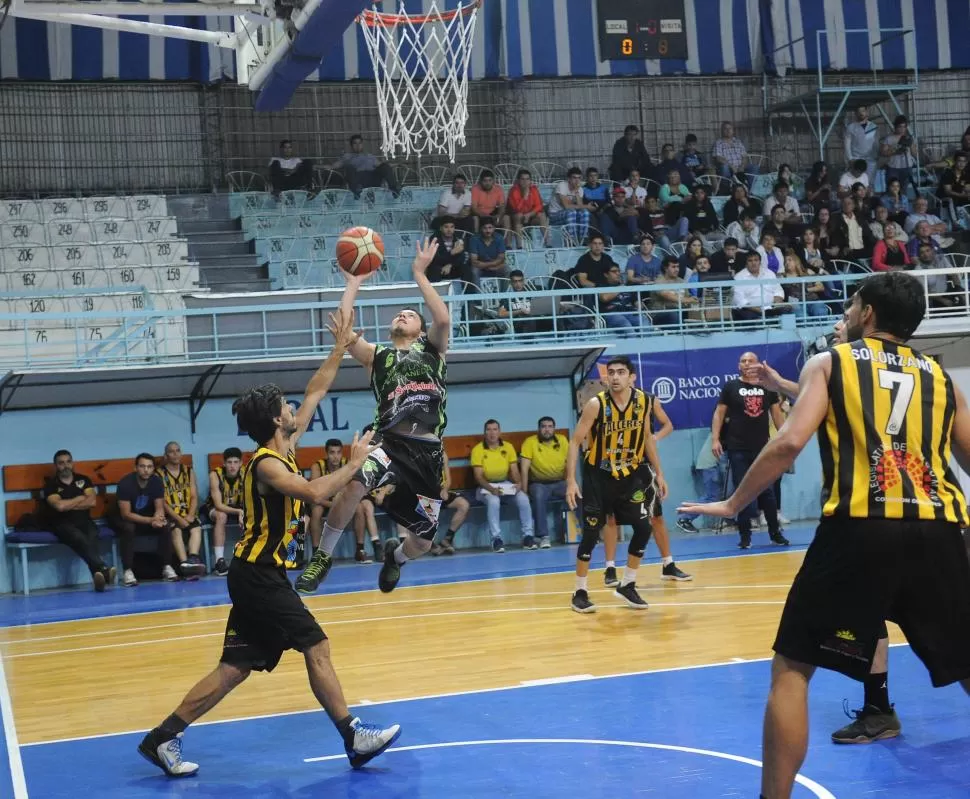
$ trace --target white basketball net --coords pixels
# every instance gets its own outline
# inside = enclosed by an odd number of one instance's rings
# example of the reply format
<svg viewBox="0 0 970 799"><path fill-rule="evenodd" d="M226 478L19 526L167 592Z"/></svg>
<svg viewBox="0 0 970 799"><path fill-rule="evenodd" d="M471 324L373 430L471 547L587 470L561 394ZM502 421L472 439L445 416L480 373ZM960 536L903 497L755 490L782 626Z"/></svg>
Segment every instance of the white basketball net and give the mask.
<svg viewBox="0 0 970 799"><path fill-rule="evenodd" d="M442 12L438 7L438 0L433 0L426 14L420 17L408 17L402 0L399 15L369 11L359 19L375 70L379 113L383 136L382 151L387 158L425 153L444 153L454 163L457 146L465 146L465 127L468 117L468 73L479 4L478 0L466 1L456 12Z"/></svg>

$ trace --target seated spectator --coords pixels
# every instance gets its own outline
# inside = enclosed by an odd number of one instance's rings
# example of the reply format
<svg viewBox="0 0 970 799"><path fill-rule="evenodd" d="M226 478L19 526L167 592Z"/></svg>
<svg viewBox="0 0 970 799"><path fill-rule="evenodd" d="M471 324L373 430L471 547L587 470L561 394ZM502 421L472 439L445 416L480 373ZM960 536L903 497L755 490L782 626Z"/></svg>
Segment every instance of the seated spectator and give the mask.
<svg viewBox="0 0 970 799"><path fill-rule="evenodd" d="M796 251L806 270L813 270L817 273L827 272L827 254L819 247L817 229L808 226L803 232L800 244Z"/></svg>
<svg viewBox="0 0 970 799"><path fill-rule="evenodd" d="M636 209L641 209L645 204L648 193L646 189L641 185L641 173L637 170L631 170L628 180L624 182L622 186L625 192L627 204Z"/></svg>
<svg viewBox="0 0 970 799"><path fill-rule="evenodd" d="M723 178L732 179L737 178L741 183L746 181L745 174L758 174L758 165L749 160L744 144L734 134L733 123L725 121L721 126L721 137L714 142L712 150L712 159L715 170Z"/></svg>
<svg viewBox="0 0 970 799"><path fill-rule="evenodd" d="M477 487L476 498L486 506L487 523L492 542L492 552L501 553L505 551L500 525L500 505L503 500L511 499L517 507L522 533L522 546L532 550L534 543L532 512L528 496L523 492L515 449L511 443L502 441L499 422L490 418L485 424L483 441L475 445L470 454L470 461Z"/></svg>
<svg viewBox="0 0 970 799"><path fill-rule="evenodd" d="M538 189L532 182L531 173L525 169L521 169L517 172L515 185L510 189L507 200L507 211L510 218L512 228L521 246L521 239L524 227L539 225L543 230L545 245L549 245L548 219L544 211L544 205Z"/></svg>
<svg viewBox="0 0 970 799"><path fill-rule="evenodd" d="M495 220L484 216L481 220L481 234L472 237L469 246L469 250L471 266L475 271L476 283L483 277L505 277L508 272L506 265L506 246L503 238L495 235Z"/></svg>
<svg viewBox="0 0 970 799"><path fill-rule="evenodd" d="M660 274L662 266L662 260L655 252L654 239L648 235L644 235L640 242L638 251L629 257L626 264L626 282L630 285L640 285L653 282Z"/></svg>
<svg viewBox="0 0 970 799"><path fill-rule="evenodd" d="M587 209L593 214L598 214L611 203L611 189L610 184L601 182L598 170L594 167L589 167L586 171L586 182L582 185L583 201Z"/></svg>
<svg viewBox="0 0 970 799"><path fill-rule="evenodd" d="M786 303L792 306L797 317L800 318L826 316L830 313L823 300L825 288L821 282L813 283L802 282L792 283L787 282L782 285ZM814 276L803 265L801 260L794 251L789 250L784 259L784 278L804 278Z"/></svg>
<svg viewBox="0 0 970 799"><path fill-rule="evenodd" d="M695 178L708 173L708 168L703 155L697 149L697 137L694 133L689 133L685 136L684 145L681 151L680 158L681 164L689 170ZM686 184L690 181L684 181Z"/></svg>
<svg viewBox="0 0 970 799"><path fill-rule="evenodd" d="M201 510L201 517L213 523L213 547L216 560L212 573L217 576L225 576L229 573L225 555L226 528L230 522L242 526L244 517L243 502L243 484L240 474L242 463L242 453L239 448L231 447L223 451L223 465L209 472L209 496Z"/></svg>
<svg viewBox="0 0 970 799"><path fill-rule="evenodd" d="M805 184L806 201L810 204L816 213L822 207L830 208L832 203L832 188L829 177L827 164L823 161L818 161L813 164L811 172Z"/></svg>
<svg viewBox="0 0 970 799"><path fill-rule="evenodd" d="M640 217L638 210L627 203L626 193L623 187L617 185L612 192L611 203L603 209L599 215L600 226L603 234L611 239L614 244L628 245L633 243L639 235Z"/></svg>
<svg viewBox="0 0 970 799"><path fill-rule="evenodd" d="M911 212L911 206L909 198L903 190L900 180L897 178L887 182L887 193L881 197L880 204L887 209L888 214L891 219L902 227L905 225L906 219Z"/></svg>
<svg viewBox="0 0 970 799"><path fill-rule="evenodd" d="M857 183L862 183L868 193L870 189L869 177L867 171L867 164L865 160L860 158L852 162L847 170L841 176L839 180L837 193L840 200L848 196L852 193L853 186Z"/></svg>
<svg viewBox="0 0 970 799"><path fill-rule="evenodd" d="M675 169L668 172L666 182L661 187L659 193L659 200L661 207L667 210L676 204L677 213L673 215L668 213L667 217L668 225L680 217L680 205L690 197L690 190L682 183L679 170Z"/></svg>
<svg viewBox="0 0 970 799"><path fill-rule="evenodd" d="M896 228L895 234L896 240L900 243L905 245L909 241L909 236L902 230L902 226L891 219L889 215L889 209L883 205L879 205L874 210L874 220L868 224L875 240L881 240L884 238L886 225L890 224L894 224Z"/></svg>
<svg viewBox="0 0 970 799"><path fill-rule="evenodd" d="M456 491L451 490L450 464L444 446L442 446L442 460L443 458L441 495L443 508L451 509L452 513L446 533L440 543L432 547L431 554L434 556L455 554L454 541L458 532L464 523L470 510L470 503L466 498Z"/></svg>
<svg viewBox="0 0 970 799"><path fill-rule="evenodd" d="M668 326L681 324L685 318L684 311L699 302L688 290L686 278L682 273L681 264L675 256L666 256L663 261L663 271L655 282L655 286L664 286L663 290L650 291L649 298L650 315L654 325Z"/></svg>
<svg viewBox="0 0 970 799"><path fill-rule="evenodd" d="M842 199L842 211L836 221L836 228L833 232L833 242L838 242L840 258L856 261L870 256L875 242L868 224L856 211L855 201L850 195Z"/></svg>
<svg viewBox="0 0 970 799"><path fill-rule="evenodd" d="M162 563L162 580L177 581L178 577L171 564L173 555L173 543L176 535L181 539L181 532L173 529L174 525L166 517L164 498L165 490L160 476L156 474L154 457L147 453L141 453L135 459L135 471L127 475L118 482L116 493L118 518L111 521L112 528L118 533L121 540L121 557L124 570L124 585L129 587L138 585L134 570L135 536L158 537L158 553Z"/></svg>
<svg viewBox="0 0 970 799"><path fill-rule="evenodd" d="M868 196L866 188L860 183L853 184L851 196L855 203L857 215L863 220L868 221L874 217L873 211L872 198Z"/></svg>
<svg viewBox="0 0 970 799"><path fill-rule="evenodd" d="M116 569L106 565L99 552L99 529L89 513L96 503L96 491L90 477L74 473L73 457L68 450L58 450L53 459L55 474L45 481L42 494L45 503L40 516L60 542L72 549L86 564L91 573L95 590L102 593L106 586L114 582Z"/></svg>
<svg viewBox="0 0 970 799"><path fill-rule="evenodd" d="M606 272L613 267L619 267L609 254L605 253L605 242L602 234L594 233L590 238L588 251L578 259L576 266L569 272L570 276L579 287L586 288L601 287L607 285Z"/></svg>
<svg viewBox="0 0 970 799"><path fill-rule="evenodd" d="M913 182L913 171L917 162L917 149L915 140L908 130L908 119L903 115L898 115L893 122L894 129L893 133L883 139L880 149L880 155L887 159L886 170L886 181L896 177L900 179L901 183L905 186Z"/></svg>
<svg viewBox="0 0 970 799"><path fill-rule="evenodd" d="M481 172L477 183L471 189L471 213L474 230L478 231L484 219L491 219L494 224L507 229L510 223L505 215L505 195L503 189L496 183L494 173L490 170L486 169Z"/></svg>
<svg viewBox="0 0 970 799"><path fill-rule="evenodd" d="M763 231L759 245L756 250L761 259L761 264L769 271L776 275L782 273L784 268L784 258L781 250L776 244L775 236L769 231Z"/></svg>
<svg viewBox="0 0 970 799"><path fill-rule="evenodd" d="M468 233L474 232L475 222L472 216L472 195L467 189L467 181L464 175L456 174L453 179L452 187L443 189L439 197L437 208L437 217L451 217L454 224L457 228Z"/></svg>
<svg viewBox="0 0 970 799"><path fill-rule="evenodd" d="M598 296L598 311L608 327L619 331L621 335L635 335L641 326L642 321L637 308L637 298L629 292L619 290L623 285L623 274L619 266L614 263L606 269L604 274L606 291L601 292Z"/></svg>
<svg viewBox="0 0 970 799"><path fill-rule="evenodd" d="M525 281L524 274L521 270L516 269L509 272L510 286L511 292L522 293L522 297L511 298L503 300L498 310L499 318L510 320L513 333L524 334L532 334L538 331L537 320L532 319L532 304ZM542 320L550 329L552 325L551 320Z"/></svg>
<svg viewBox="0 0 970 799"><path fill-rule="evenodd" d="M741 216L739 221L735 221L727 226L726 235L736 240L740 248L748 251L755 250L760 246L761 231L754 216L750 212L746 211Z"/></svg>
<svg viewBox="0 0 970 799"><path fill-rule="evenodd" d="M589 231L590 219L590 212L583 201L582 186L581 188L582 172L578 167L568 169L567 180L559 182L555 188L553 196L549 204L549 220L551 224L563 226L565 234L572 243L579 244L586 240Z"/></svg>
<svg viewBox="0 0 970 799"><path fill-rule="evenodd" d="M763 206L761 201L756 198L749 197L747 187L740 183L732 186L731 195L722 209L722 218L726 226L738 221L745 214L755 218L761 215Z"/></svg>
<svg viewBox="0 0 970 799"><path fill-rule="evenodd" d="M885 226L883 239L875 242L873 249L872 264L872 271L877 272L904 269L910 266L912 262L905 247L896 237L896 224L889 221Z"/></svg>
<svg viewBox="0 0 970 799"><path fill-rule="evenodd" d="M329 167L342 175L349 189L359 198L364 188L380 188L384 183L396 198L400 194L400 188L390 164L374 155L364 152L364 142L361 135L355 133L350 139L350 152L345 154Z"/></svg>
<svg viewBox="0 0 970 799"><path fill-rule="evenodd" d="M693 236L688 241L684 252L679 261L679 274L680 278L686 280L690 272L694 269L696 260L704 254L704 242L699 236Z"/></svg>
<svg viewBox="0 0 970 799"><path fill-rule="evenodd" d="M920 276L921 281L925 281L928 305L932 308L950 308L961 304L961 298L951 291L950 282L946 274L941 273L932 275ZM914 270L933 270L947 268L944 264L940 263L940 256L932 243L926 242L920 244Z"/></svg>
<svg viewBox="0 0 970 799"><path fill-rule="evenodd" d="M784 291L775 274L766 268L762 262L762 256L757 252L749 252L745 261L745 268L737 272L734 277L732 317L738 321L748 321L760 319L764 317L772 317L794 312L790 305L785 304Z"/></svg>
<svg viewBox="0 0 970 799"><path fill-rule="evenodd" d="M737 238L729 236L724 240L722 249L713 253L710 257L710 269L711 273L732 277L735 272L743 266L739 253L739 242Z"/></svg>
<svg viewBox="0 0 970 799"><path fill-rule="evenodd" d="M628 179L631 170L637 170L642 174L649 170L651 162L643 143L639 138L639 128L635 125L627 125L623 137L617 140L613 147L609 175L612 181L619 183Z"/></svg>
<svg viewBox="0 0 970 799"><path fill-rule="evenodd" d="M658 165L653 168L651 174L655 182L661 185L666 182L671 171L678 171L682 183L690 188L694 181L694 173L675 156L675 147L671 144L664 144L661 153L661 159Z"/></svg>
<svg viewBox="0 0 970 799"><path fill-rule="evenodd" d="M778 180L773 187L773 194L767 198L767 206L773 208L778 205L784 208L786 221L801 223L800 209L799 204L796 198L792 196L789 184L782 180Z"/></svg>
<svg viewBox="0 0 970 799"><path fill-rule="evenodd" d="M816 230L818 241L818 246L828 258L839 258L840 248L837 238L838 227L828 208L822 208L817 211L813 226Z"/></svg>
<svg viewBox="0 0 970 799"><path fill-rule="evenodd" d="M313 191L313 163L310 159L305 160L295 156L291 140L285 139L280 142L280 154L270 159L269 165L272 188L272 194L277 197L282 191L295 190Z"/></svg>
<svg viewBox="0 0 970 799"><path fill-rule="evenodd" d="M761 232L762 236L766 233L770 233L779 247L786 249L790 246L791 239L795 237L791 235L787 220L786 212L782 206L775 205L771 207L770 216L762 225ZM782 267L779 262L779 269Z"/></svg>
<svg viewBox="0 0 970 799"><path fill-rule="evenodd" d="M907 252L911 260L916 260L921 246L926 245L932 246L939 256L940 248L937 238L930 233L932 229L930 223L926 221L920 221L916 226L907 243Z"/></svg>
<svg viewBox="0 0 970 799"><path fill-rule="evenodd" d="M949 249L955 243L953 238L947 236L947 226L939 217L928 212L928 201L926 197L920 196L913 201L913 211L907 218L904 225L905 232L911 235L919 222L924 221L928 223L930 231L939 246L943 249Z"/></svg>
<svg viewBox="0 0 970 799"><path fill-rule="evenodd" d="M957 152L954 157L954 166L944 172L940 178L937 196L949 209L950 217L953 221L957 221L956 208L970 203L970 175L967 170L968 160L967 154L963 152Z"/></svg>
<svg viewBox="0 0 970 799"><path fill-rule="evenodd" d="M696 259L693 270L688 277L687 282L691 284L699 283L707 278L706 276L710 274L711 268L711 263L708 255L703 254ZM691 297L700 298L701 293L699 288L690 289Z"/></svg>
<svg viewBox="0 0 970 799"><path fill-rule="evenodd" d="M679 230L682 239L686 239L688 235L701 237L705 242L718 241L724 238L724 234L719 230L719 221L716 210L708 197L708 187L702 184L696 184L693 190L693 196L683 204Z"/></svg>
<svg viewBox="0 0 970 799"><path fill-rule="evenodd" d="M182 464L182 451L178 442L171 441L166 444L164 459L160 473L165 492L165 512L173 527L173 547L180 564L180 572L185 579L193 580L205 574L206 569L199 556L202 539L202 527L198 514L199 504L197 487L193 468ZM188 536L187 550L183 536Z"/></svg>
<svg viewBox="0 0 970 799"><path fill-rule="evenodd" d="M565 474L569 443L566 437L555 432L555 419L549 416L544 416L538 420L538 433L530 436L523 442L520 454L521 476L523 491L529 494L534 514L535 532L539 548L550 548L550 539L548 524L548 504L550 500L565 500Z"/></svg>
<svg viewBox="0 0 970 799"><path fill-rule="evenodd" d="M656 245L669 251L671 244L668 234L668 225L666 212L661 208L658 197L648 196L644 208L640 211L639 218L640 230L646 234L652 236Z"/></svg>
<svg viewBox="0 0 970 799"><path fill-rule="evenodd" d="M433 282L445 280L460 280L467 284L475 282L464 240L458 233L456 229L456 220L450 216L445 216L439 219L439 232L433 237L438 241L439 247L427 272L428 279Z"/></svg>

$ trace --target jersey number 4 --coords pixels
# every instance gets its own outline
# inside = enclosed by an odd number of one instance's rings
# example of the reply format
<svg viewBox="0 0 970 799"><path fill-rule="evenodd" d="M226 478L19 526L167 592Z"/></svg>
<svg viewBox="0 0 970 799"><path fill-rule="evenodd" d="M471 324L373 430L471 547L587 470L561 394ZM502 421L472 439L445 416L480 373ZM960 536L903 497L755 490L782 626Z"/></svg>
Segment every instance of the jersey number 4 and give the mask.
<svg viewBox="0 0 970 799"><path fill-rule="evenodd" d="M892 371L885 369L879 369L879 383L881 388L892 391L895 387L896 393L892 400L891 410L885 430L887 435L897 435L900 431L913 396L915 385L915 376L910 373Z"/></svg>

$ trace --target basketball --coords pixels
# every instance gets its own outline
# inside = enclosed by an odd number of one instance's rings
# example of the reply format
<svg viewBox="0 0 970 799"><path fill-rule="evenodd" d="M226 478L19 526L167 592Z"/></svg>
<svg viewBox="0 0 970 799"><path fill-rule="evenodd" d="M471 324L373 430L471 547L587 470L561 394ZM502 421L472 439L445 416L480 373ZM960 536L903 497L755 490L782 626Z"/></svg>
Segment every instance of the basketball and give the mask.
<svg viewBox="0 0 970 799"><path fill-rule="evenodd" d="M347 273L362 276L373 272L380 268L384 261L384 244L382 238L377 232L365 227L354 227L341 233L336 245L336 259L339 267Z"/></svg>

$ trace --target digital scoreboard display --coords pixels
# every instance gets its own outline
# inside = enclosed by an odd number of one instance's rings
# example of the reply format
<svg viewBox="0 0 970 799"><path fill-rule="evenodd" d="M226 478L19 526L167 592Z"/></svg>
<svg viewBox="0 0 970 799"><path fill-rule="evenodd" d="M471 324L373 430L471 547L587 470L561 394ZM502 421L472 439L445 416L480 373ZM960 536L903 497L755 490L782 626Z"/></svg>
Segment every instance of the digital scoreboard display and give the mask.
<svg viewBox="0 0 970 799"><path fill-rule="evenodd" d="M649 59L688 59L688 52L685 9L685 0L597 0L599 28L600 60Z"/></svg>

